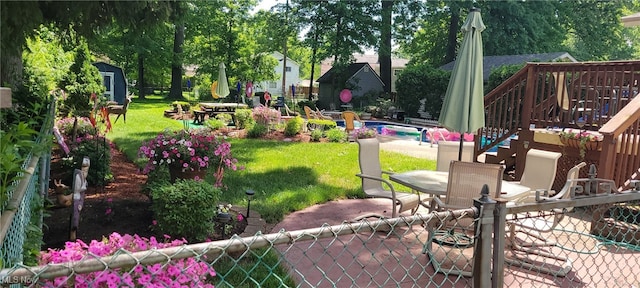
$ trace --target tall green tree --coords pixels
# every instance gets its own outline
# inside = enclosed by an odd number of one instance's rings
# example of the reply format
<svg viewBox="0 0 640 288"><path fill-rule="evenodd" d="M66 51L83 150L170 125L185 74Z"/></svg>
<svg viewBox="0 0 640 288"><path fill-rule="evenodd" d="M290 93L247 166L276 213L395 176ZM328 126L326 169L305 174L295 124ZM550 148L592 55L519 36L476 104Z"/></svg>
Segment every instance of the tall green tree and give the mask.
<svg viewBox="0 0 640 288"><path fill-rule="evenodd" d="M380 76L384 85L384 91L387 93L391 93L391 67L392 31L392 16L394 0L382 0L381 18L380 33L380 43L378 51L378 57Z"/></svg>
<svg viewBox="0 0 640 288"><path fill-rule="evenodd" d="M507 55L567 51L582 61L593 60L630 59L634 49L627 44L619 19L622 15L622 8L631 6L633 1L517 1L513 0L499 1L431 1L425 3L427 12L420 29L416 30L412 40L401 42L401 51L410 57L414 63L428 63L438 67L452 61L462 37L459 28L471 7L479 7L487 28L483 33L484 55Z"/></svg>
<svg viewBox="0 0 640 288"><path fill-rule="evenodd" d="M379 37L380 41L375 45L378 53L380 68L380 75L382 80L385 85L385 92L391 93L392 65L391 57L394 53L392 45L394 41L398 43L405 41L407 37L411 37L416 29L416 24L423 15L425 10L423 3L418 1L404 0L381 0L382 3L381 8L379 26L374 30L379 31Z"/></svg>
<svg viewBox="0 0 640 288"><path fill-rule="evenodd" d="M115 18L119 21L132 21L131 16L148 5L146 1L42 1L0 1L0 83L13 87L20 86L22 70L22 53L27 38L34 34L35 29L42 24L53 24L61 29L73 29L79 36L91 36L96 29L109 23ZM60 32L67 34L64 30Z"/></svg>
<svg viewBox="0 0 640 288"><path fill-rule="evenodd" d="M167 2L146 2L144 7L135 11L130 18L118 21L114 18L109 25L97 29L89 41L93 53L97 54L101 58L107 58L114 64L123 68L129 81L136 80L138 98L145 99L145 88L150 83L156 86L164 86L163 84L169 82L167 75L169 75L172 42L170 41L172 32L166 22L170 12L170 7Z"/></svg>
<svg viewBox="0 0 640 288"><path fill-rule="evenodd" d="M314 21L304 25L304 18L296 20L302 29L308 28L312 33L305 34L306 42L315 41L318 45L312 49L316 51L317 59L333 58L334 77L332 82L334 98L333 102L337 102L338 89L345 88L345 79L341 78L341 73L353 60L353 53L363 53L363 48L372 47L377 44L377 38L380 34L377 30L380 12L379 3L372 1L293 1L299 15L318 15L325 19L310 18Z"/></svg>
<svg viewBox="0 0 640 288"><path fill-rule="evenodd" d="M74 57L73 64L70 66L69 71L61 80L58 86L65 90L68 98L64 100L66 108L70 109L69 112L75 116L88 116L92 108L90 104L90 98L92 94L101 95L105 89L98 68L92 65L90 54L86 41L80 39L77 43L77 47L74 51Z"/></svg>
<svg viewBox="0 0 640 288"><path fill-rule="evenodd" d="M626 40L623 35L623 28L620 24L620 20L624 7L632 6L632 1L604 1L584 0L582 1L564 1L560 3L559 14L564 26L567 35L565 43L564 43L573 56L582 61L601 61L623 59L630 59L633 53L633 48L626 44Z"/></svg>
<svg viewBox="0 0 640 288"><path fill-rule="evenodd" d="M170 19L174 27L173 48L173 52L171 66L171 81L170 90L167 99L179 100L184 98L182 94L183 58L183 46L185 39L185 27L183 15L187 9L186 6L187 2L176 1L172 1L172 11Z"/></svg>
<svg viewBox="0 0 640 288"><path fill-rule="evenodd" d="M261 12L252 16L250 12L257 1L251 0L194 2L187 21L186 59L190 63L198 66L197 76L203 84L209 83L218 76L218 65L223 61L227 68L226 72L230 83L250 81L258 82L276 77L272 69L278 62L267 54L269 44L274 41L268 41L266 31L271 18L271 13Z"/></svg>

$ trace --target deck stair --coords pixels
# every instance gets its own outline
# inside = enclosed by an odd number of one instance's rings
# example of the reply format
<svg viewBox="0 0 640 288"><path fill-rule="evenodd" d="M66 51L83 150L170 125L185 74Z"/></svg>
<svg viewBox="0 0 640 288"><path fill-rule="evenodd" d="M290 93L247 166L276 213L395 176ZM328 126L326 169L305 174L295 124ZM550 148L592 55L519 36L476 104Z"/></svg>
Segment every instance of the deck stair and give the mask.
<svg viewBox="0 0 640 288"><path fill-rule="evenodd" d="M505 172L504 174L505 180L513 180L515 168L516 157L516 149L518 142L517 138L512 139L508 145L502 145L498 146L497 152L485 152L485 163L496 164L500 164L505 166Z"/></svg>

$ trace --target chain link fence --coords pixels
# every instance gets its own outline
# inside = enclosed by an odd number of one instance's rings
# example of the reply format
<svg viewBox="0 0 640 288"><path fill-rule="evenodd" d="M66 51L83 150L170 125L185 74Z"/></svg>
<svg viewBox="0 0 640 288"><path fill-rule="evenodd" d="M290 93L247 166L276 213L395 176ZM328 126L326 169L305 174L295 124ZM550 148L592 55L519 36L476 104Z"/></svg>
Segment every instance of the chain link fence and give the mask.
<svg viewBox="0 0 640 288"><path fill-rule="evenodd" d="M24 246L32 218L37 220L35 224L41 229L43 221L42 209L35 209L39 215L32 215L33 205L41 205L40 201L47 194L49 181L49 173L51 161L51 151L49 146L47 151L33 151L27 155L21 167L22 172L18 172L19 181L13 181L6 192L9 200L4 206L0 206L0 268L11 267L16 264L24 263ZM49 113L45 119L35 142L41 144L46 141L46 137L51 137L55 110L55 98L49 106Z"/></svg>
<svg viewBox="0 0 640 288"><path fill-rule="evenodd" d="M636 224L640 219L640 192L626 191L621 193L583 196L565 200L543 201L515 206L483 197L477 200L473 208L373 221L363 220L359 222L302 230L263 234L242 238L235 236L228 240L130 252L121 249L104 258L88 251L75 261L35 267L18 266L0 271L0 284L18 284L34 287L190 286L197 282L199 286L212 285L219 287L511 287L640 287L640 276L636 272L640 267L640 232Z"/></svg>

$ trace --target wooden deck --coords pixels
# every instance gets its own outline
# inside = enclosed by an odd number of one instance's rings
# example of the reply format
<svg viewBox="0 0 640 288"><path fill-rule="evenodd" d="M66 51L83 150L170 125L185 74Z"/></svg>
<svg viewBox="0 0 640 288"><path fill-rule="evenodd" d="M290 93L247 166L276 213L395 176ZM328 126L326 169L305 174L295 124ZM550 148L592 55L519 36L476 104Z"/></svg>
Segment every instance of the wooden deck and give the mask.
<svg viewBox="0 0 640 288"><path fill-rule="evenodd" d="M485 127L479 130L475 146L475 155L478 156L507 139L517 135L517 139L511 142L511 147L500 147L498 153L487 158L488 162L514 164L514 178L519 179L524 169L526 150L533 148L561 152L563 155L559 162L558 177L554 186L556 190L565 180L561 178L572 166L581 161L596 165L599 177L613 179L621 190L629 187L630 180L636 179L640 165L640 97L636 97L640 80L640 61L618 62L546 63L529 63L522 69L485 96L485 109L488 115ZM589 151L583 156L577 148L541 140L536 136L535 129L568 128L595 131L603 135L602 145L598 149ZM490 140L484 143L479 142L482 138Z"/></svg>

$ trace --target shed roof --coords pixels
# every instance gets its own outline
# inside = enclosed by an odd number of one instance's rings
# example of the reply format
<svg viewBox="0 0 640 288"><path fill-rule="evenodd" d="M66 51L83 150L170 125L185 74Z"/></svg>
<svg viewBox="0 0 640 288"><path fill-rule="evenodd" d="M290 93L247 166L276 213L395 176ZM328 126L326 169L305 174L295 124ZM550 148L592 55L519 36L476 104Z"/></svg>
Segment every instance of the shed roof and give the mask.
<svg viewBox="0 0 640 288"><path fill-rule="evenodd" d="M373 69L368 63L351 63L346 69L343 73L349 76L350 78L356 74L361 70L366 67L368 67L375 76L377 78L382 82L382 81L377 74ZM321 83L326 83L331 82L333 77L333 73L335 73L334 67L332 67L332 68L315 81Z"/></svg>

